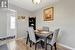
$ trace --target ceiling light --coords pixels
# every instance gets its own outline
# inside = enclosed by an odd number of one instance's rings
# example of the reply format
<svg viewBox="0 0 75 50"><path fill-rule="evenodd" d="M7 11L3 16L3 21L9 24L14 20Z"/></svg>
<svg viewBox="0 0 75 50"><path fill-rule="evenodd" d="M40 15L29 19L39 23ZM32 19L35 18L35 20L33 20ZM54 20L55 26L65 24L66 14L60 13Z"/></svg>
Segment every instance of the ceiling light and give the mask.
<svg viewBox="0 0 75 50"><path fill-rule="evenodd" d="M40 0L32 0L33 4L39 4L40 2Z"/></svg>
<svg viewBox="0 0 75 50"><path fill-rule="evenodd" d="M0 7L5 8L9 7L8 6L8 1L1 1L0 3Z"/></svg>

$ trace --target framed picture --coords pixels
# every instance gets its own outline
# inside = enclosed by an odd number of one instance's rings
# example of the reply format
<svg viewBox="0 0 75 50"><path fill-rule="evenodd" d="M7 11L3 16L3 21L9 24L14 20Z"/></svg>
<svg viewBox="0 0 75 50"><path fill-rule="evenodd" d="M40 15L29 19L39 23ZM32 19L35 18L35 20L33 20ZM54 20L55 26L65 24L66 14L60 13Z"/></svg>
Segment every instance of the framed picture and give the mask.
<svg viewBox="0 0 75 50"><path fill-rule="evenodd" d="M43 15L44 21L52 21L54 18L54 7L51 7L44 9L43 14L44 16Z"/></svg>
<svg viewBox="0 0 75 50"><path fill-rule="evenodd" d="M25 17L27 16L18 16L18 18L16 19L21 20L25 20Z"/></svg>

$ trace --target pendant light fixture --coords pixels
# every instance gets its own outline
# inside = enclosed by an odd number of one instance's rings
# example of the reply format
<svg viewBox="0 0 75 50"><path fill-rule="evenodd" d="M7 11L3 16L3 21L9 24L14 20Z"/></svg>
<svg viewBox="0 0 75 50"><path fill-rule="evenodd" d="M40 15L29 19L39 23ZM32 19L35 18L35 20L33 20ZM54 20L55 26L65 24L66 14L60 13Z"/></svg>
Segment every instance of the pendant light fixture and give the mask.
<svg viewBox="0 0 75 50"><path fill-rule="evenodd" d="M0 7L3 8L7 8L8 6L8 0L2 0L0 3Z"/></svg>
<svg viewBox="0 0 75 50"><path fill-rule="evenodd" d="M40 0L32 0L33 4L39 4L40 2Z"/></svg>

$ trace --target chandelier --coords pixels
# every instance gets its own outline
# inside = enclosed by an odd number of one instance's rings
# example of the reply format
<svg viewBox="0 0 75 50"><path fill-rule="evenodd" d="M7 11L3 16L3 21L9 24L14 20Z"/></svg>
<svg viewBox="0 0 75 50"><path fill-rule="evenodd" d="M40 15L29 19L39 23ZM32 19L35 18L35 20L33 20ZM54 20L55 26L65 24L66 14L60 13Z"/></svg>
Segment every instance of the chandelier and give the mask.
<svg viewBox="0 0 75 50"><path fill-rule="evenodd" d="M33 4L39 4L40 2L40 0L32 0Z"/></svg>

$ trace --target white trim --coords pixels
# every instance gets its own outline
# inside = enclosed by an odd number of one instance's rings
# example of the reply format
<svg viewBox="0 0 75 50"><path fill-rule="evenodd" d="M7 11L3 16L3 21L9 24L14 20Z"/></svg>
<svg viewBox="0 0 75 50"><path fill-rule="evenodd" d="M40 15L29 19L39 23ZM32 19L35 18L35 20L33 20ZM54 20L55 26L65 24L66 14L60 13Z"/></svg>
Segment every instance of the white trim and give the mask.
<svg viewBox="0 0 75 50"><path fill-rule="evenodd" d="M59 43L56 44L62 46L71 50L75 50L75 48L70 47L66 45Z"/></svg>
<svg viewBox="0 0 75 50"><path fill-rule="evenodd" d="M1 10L7 11L8 11L8 10L16 13L16 10L11 9L7 8L1 8L0 10L3 11Z"/></svg>
<svg viewBox="0 0 75 50"><path fill-rule="evenodd" d="M11 9L7 9L11 11L16 12L16 10Z"/></svg>

